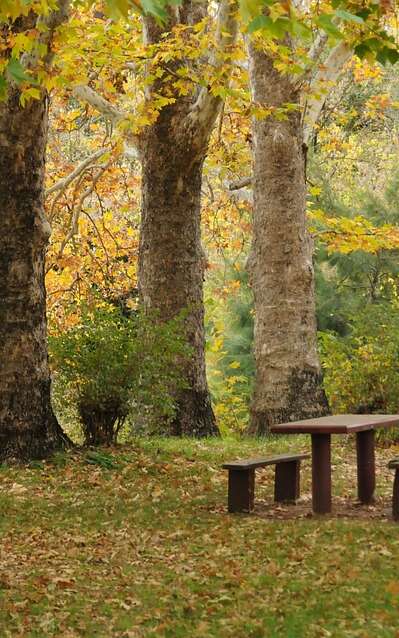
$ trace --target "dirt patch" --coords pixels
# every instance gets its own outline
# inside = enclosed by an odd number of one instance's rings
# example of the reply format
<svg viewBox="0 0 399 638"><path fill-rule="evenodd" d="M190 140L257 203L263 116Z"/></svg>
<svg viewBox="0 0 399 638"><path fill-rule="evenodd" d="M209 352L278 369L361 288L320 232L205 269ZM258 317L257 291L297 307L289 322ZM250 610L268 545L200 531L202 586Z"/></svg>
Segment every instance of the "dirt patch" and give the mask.
<svg viewBox="0 0 399 638"><path fill-rule="evenodd" d="M256 500L254 512L250 514L267 519L282 519L287 520L309 518L345 518L365 520L392 520L392 510L390 498L377 498L373 505L364 505L352 499L338 496L333 498L332 511L330 515L315 515L312 510L311 494L306 494L294 505L287 505L277 504L272 501L268 501Z"/></svg>

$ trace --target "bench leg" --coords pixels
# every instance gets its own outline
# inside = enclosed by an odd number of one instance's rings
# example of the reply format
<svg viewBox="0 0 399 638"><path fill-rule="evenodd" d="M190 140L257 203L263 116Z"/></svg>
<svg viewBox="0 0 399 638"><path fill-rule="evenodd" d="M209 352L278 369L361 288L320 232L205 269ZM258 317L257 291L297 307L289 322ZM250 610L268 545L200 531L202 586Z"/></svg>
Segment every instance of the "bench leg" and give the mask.
<svg viewBox="0 0 399 638"><path fill-rule="evenodd" d="M275 467L275 483L274 498L275 502L294 502L299 498L300 492L300 461L291 461L289 462L277 463Z"/></svg>
<svg viewBox="0 0 399 638"><path fill-rule="evenodd" d="M369 504L374 502L375 479L375 451L374 430L361 431L356 433L357 460L358 482L358 497L360 502L364 504Z"/></svg>
<svg viewBox="0 0 399 638"><path fill-rule="evenodd" d="M230 513L239 512L249 512L253 510L254 506L254 493L255 473L255 469L243 470L234 470L230 469L228 477L228 510Z"/></svg>
<svg viewBox="0 0 399 638"><path fill-rule="evenodd" d="M393 490L392 509L393 518L395 521L399 521L399 468L395 470L395 474Z"/></svg>

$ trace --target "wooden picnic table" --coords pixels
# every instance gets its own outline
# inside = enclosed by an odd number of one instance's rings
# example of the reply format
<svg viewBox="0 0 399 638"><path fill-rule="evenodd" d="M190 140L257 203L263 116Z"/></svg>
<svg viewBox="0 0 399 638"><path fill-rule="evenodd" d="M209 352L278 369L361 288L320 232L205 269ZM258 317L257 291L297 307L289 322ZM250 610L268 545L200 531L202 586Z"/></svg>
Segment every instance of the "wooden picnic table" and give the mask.
<svg viewBox="0 0 399 638"><path fill-rule="evenodd" d="M331 513L331 434L356 434L358 493L360 502L366 504L372 503L375 487L375 430L399 425L399 415L360 414L340 414L342 415L331 416L302 420L276 425L271 428L271 432L277 434L310 434L312 441L312 504L314 513Z"/></svg>

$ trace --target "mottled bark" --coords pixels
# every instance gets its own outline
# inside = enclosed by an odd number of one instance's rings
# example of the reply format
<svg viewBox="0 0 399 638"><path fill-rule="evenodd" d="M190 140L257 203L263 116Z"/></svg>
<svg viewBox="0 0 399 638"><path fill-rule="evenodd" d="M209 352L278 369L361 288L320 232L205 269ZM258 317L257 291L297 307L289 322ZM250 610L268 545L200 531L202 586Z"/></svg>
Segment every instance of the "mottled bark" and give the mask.
<svg viewBox="0 0 399 638"><path fill-rule="evenodd" d="M290 114L287 120L279 121L271 117L253 121L254 159L253 194L254 198L253 243L248 265L255 303L255 325L254 350L256 366L256 379L251 411L251 432L265 434L272 424L326 414L328 407L322 384L322 376L317 350L313 264L312 259L313 246L306 225L306 156L300 110ZM300 98L289 77L281 75L274 69L272 59L252 46L250 50L251 65L250 74L254 102L279 108L288 103L300 104Z"/></svg>
<svg viewBox="0 0 399 638"><path fill-rule="evenodd" d="M176 102L163 108L156 122L145 129L138 144L142 165L142 214L139 256L139 286L140 296L145 306L159 310L161 319L168 320L183 311L187 312L186 324L188 339L193 351L192 359L181 363L189 388L177 395L177 411L172 428L173 433L179 435L206 436L218 433L206 379L203 290L205 259L201 244L200 224L201 220L201 190L202 168L206 155L210 136L221 106L221 98L212 96L207 88L194 87L191 95L183 96L173 86L174 79L157 80L146 90L149 101L154 91L174 96ZM216 71L223 62L223 55L235 41L237 28L234 13L236 9L234 2L223 0L219 6L216 36L217 49L210 56L210 62ZM178 7L170 7L170 27L177 24L193 25L207 14L207 3L187 0ZM153 20L147 17L144 30L145 42L154 43L165 38L164 29ZM175 72L183 62L173 60L168 66ZM192 62L185 60L184 65L189 66Z"/></svg>
<svg viewBox="0 0 399 638"><path fill-rule="evenodd" d="M0 461L15 459L22 460L43 457L62 446L67 440L63 434L52 411L50 400L50 377L47 353L44 272L44 257L50 229L43 212L43 198L45 151L47 135L47 99L45 95L39 100L32 100L23 109L19 104L19 90L11 87L9 99L0 104L0 205L1 219L0 250Z"/></svg>
<svg viewBox="0 0 399 638"><path fill-rule="evenodd" d="M139 266L139 288L142 301L146 307L158 309L161 319L169 320L184 310L188 311L186 322L188 340L193 350L192 359L181 364L190 388L179 394L177 401L177 412L172 428L172 433L179 435L205 436L215 434L217 430L206 379L204 344L204 321L203 286L205 259L201 244L200 224L201 218L201 188L202 168L207 146L207 136L200 130L182 127L182 105L174 105L163 110L155 124L146 132L141 149L142 163L142 217L140 235Z"/></svg>

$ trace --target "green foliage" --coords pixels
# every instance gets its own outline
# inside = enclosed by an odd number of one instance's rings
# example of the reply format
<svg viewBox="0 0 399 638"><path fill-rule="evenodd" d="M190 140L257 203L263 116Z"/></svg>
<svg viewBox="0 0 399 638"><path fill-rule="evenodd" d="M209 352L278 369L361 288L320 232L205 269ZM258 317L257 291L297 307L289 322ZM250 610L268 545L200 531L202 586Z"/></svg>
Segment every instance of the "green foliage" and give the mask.
<svg viewBox="0 0 399 638"><path fill-rule="evenodd" d="M363 250L354 250L346 255L338 252L329 253L323 243L319 242L315 258L318 327L321 331L332 330L342 335L346 334L350 327L349 318L362 310L364 304L389 302L397 297L399 272L398 250L380 249L374 252ZM314 200L314 204L329 212L331 216L349 220L361 214L377 228L387 225L396 226L399 222L399 209L397 195L399 184L399 172L391 177L382 193L377 193L373 190L359 189L352 194L353 203L343 204L343 193L337 192L327 181L319 181L322 185L321 193Z"/></svg>
<svg viewBox="0 0 399 638"><path fill-rule="evenodd" d="M399 314L397 305L381 304L369 304L362 312L358 312L352 320L350 333L345 338L332 333L321 333L320 342L325 385L332 411L343 413L397 413L399 405Z"/></svg>
<svg viewBox="0 0 399 638"><path fill-rule="evenodd" d="M183 317L162 324L154 317L137 312L126 318L119 309L106 306L94 309L83 308L80 322L64 332L56 334L49 339L50 360L54 371L54 403L59 412L67 406L75 408L80 417L87 444L114 443L127 416L130 415L133 426L156 429L165 424L174 416L175 404L170 388L185 388L178 361L191 355L184 337Z"/></svg>
<svg viewBox="0 0 399 638"><path fill-rule="evenodd" d="M238 433L244 432L248 424L249 412L249 403L252 391L252 383L254 375L254 362L252 350L253 334L253 299L248 283L248 277L244 269L234 269L231 267L227 269L227 299L219 299L212 295L207 301L207 310L212 313L212 320L207 322L207 330L209 338L207 356L209 384L221 434Z"/></svg>

